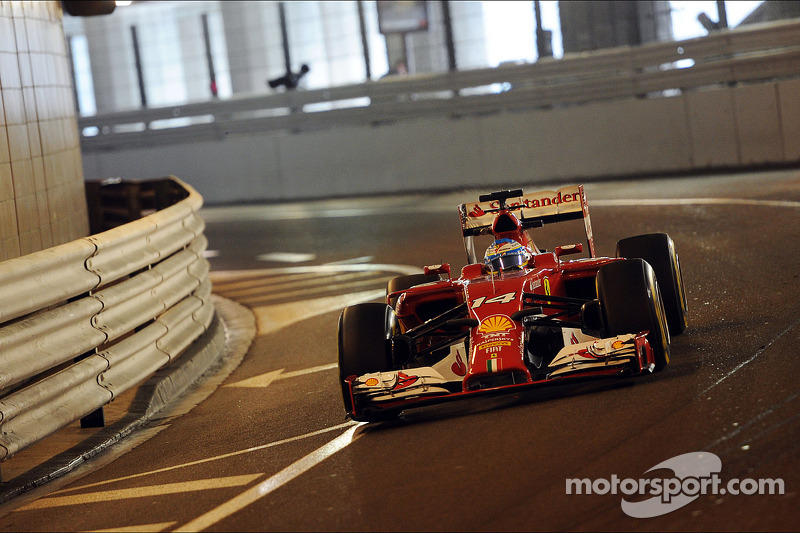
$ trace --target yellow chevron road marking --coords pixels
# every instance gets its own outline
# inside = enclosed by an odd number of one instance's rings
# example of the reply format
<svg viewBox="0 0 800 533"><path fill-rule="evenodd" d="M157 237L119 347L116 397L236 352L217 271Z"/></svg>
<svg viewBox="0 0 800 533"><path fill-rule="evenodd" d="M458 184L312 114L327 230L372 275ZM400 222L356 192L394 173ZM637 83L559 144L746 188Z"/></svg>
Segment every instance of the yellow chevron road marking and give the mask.
<svg viewBox="0 0 800 533"><path fill-rule="evenodd" d="M259 473L253 474L207 479L192 481L113 490L44 498L37 500L26 506L26 510L37 509L120 500L124 499L159 496L195 491L244 486L253 482L264 474Z"/></svg>
<svg viewBox="0 0 800 533"><path fill-rule="evenodd" d="M83 485L65 488L58 492L61 494L77 491L130 479L134 479L165 472L172 471L182 468L194 466L241 455L260 451L274 447L302 440L329 432L347 428L358 423L349 421L334 426L323 428L318 430L249 448L189 462L144 472Z"/></svg>
<svg viewBox="0 0 800 533"><path fill-rule="evenodd" d="M174 531L189 532L202 531L264 497L296 478L353 442L361 435L355 431L365 423L361 423L350 428L338 437L325 445L288 466L281 471L256 485L249 488L235 497L187 523Z"/></svg>
<svg viewBox="0 0 800 533"><path fill-rule="evenodd" d="M171 522L167 522L151 524L144 524L133 526L126 526L115 528L96 530L90 531L86 533L138 533L157 532L166 531L178 523L173 521Z"/></svg>
<svg viewBox="0 0 800 533"><path fill-rule="evenodd" d="M336 311L353 304L383 298L385 294L385 289L377 289L348 294L274 305L256 307L252 308L257 320L258 335L265 335L279 330L302 320L326 313Z"/></svg>

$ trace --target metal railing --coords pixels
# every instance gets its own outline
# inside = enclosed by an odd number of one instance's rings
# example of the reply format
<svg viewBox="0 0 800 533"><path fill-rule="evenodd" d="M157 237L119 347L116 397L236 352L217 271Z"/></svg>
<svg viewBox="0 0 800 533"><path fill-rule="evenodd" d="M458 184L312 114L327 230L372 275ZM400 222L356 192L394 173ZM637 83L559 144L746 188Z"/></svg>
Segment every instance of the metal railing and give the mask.
<svg viewBox="0 0 800 533"><path fill-rule="evenodd" d="M214 315L208 261L201 256L208 243L203 233L205 224L198 214L203 199L196 191L173 176L161 181L182 192L180 201L144 217L85 238L0 263L0 377L0 461L6 460L23 448L78 420L85 420L122 393L138 384L178 356L209 327Z"/></svg>
<svg viewBox="0 0 800 533"><path fill-rule="evenodd" d="M79 118L83 150L98 150L176 142L218 139L232 133L279 130L304 131L351 125L364 125L419 117L476 115L518 109L547 108L613 99L667 95L671 91L682 91L720 85L800 77L800 23L797 19L715 32L705 37L676 42L656 43L566 55L561 59L544 59L532 64L508 65L494 68L402 77L333 88L254 96L241 96L227 100L106 114Z"/></svg>

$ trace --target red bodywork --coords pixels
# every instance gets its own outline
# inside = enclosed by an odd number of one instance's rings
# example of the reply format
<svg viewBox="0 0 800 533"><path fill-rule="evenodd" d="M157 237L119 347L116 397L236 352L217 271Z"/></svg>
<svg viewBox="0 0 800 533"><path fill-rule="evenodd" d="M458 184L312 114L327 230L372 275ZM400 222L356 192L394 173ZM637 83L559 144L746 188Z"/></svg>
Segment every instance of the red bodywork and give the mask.
<svg viewBox="0 0 800 533"><path fill-rule="evenodd" d="M470 385L475 381L495 373L514 373L514 383L530 383L534 381L524 359L525 329L520 321L510 318L514 313L525 308L522 294L538 294L543 296L567 296L566 287L571 284L592 284L599 267L618 258L596 258L562 261L553 253L541 253L533 256L527 268L510 274L492 275L486 273L482 264L467 265L462 270L461 277L410 288L402 292L396 306L397 319L404 331L420 325L424 322L417 310L435 305L442 306L467 302L470 316L479 322L470 332L470 349L463 386L464 391L474 390ZM648 357L649 350L640 350L643 354L638 372L652 364L652 354ZM556 315L558 309L543 309L543 314ZM567 315L562 319L577 321L580 317ZM593 371L598 375L604 375L605 371Z"/></svg>

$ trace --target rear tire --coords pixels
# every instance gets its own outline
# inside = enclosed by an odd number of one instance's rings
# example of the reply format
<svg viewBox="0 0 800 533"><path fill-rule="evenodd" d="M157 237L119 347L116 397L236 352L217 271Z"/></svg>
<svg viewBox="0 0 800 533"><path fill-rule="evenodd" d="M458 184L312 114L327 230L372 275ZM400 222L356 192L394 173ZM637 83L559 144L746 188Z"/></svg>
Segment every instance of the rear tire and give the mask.
<svg viewBox="0 0 800 533"><path fill-rule="evenodd" d="M405 290L415 286L438 281L440 280L438 274L414 274L410 275L406 275L393 278L388 282L387 291L387 296L393 292ZM397 297L389 299L389 304L392 308L396 308Z"/></svg>
<svg viewBox="0 0 800 533"><path fill-rule="evenodd" d="M338 355L339 377L345 409L348 413L352 413L353 407L345 379L352 375L361 375L372 372L382 372L392 370L391 339L395 318L393 309L385 304L379 303L362 303L345 308L339 318L338 335Z"/></svg>
<svg viewBox="0 0 800 533"><path fill-rule="evenodd" d="M606 264L600 267L596 280L598 296L603 312L607 335L612 336L628 333L636 334L647 329L647 339L653 351L655 367L654 371L660 371L670 363L670 336L666 320L665 311L656 277L653 268L643 259L629 259Z"/></svg>
<svg viewBox="0 0 800 533"><path fill-rule="evenodd" d="M638 258L643 259L650 264L655 272L663 300L670 334L679 335L686 329L688 322L688 308L678 256L673 241L667 233L651 233L623 239L617 242L616 256L628 259Z"/></svg>

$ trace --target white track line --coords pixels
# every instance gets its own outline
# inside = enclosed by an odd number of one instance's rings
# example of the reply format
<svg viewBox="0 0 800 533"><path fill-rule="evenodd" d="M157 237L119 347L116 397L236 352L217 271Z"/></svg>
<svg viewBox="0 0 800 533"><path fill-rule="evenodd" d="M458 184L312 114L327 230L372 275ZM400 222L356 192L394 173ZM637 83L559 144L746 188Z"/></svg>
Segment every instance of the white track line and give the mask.
<svg viewBox="0 0 800 533"><path fill-rule="evenodd" d="M773 345L773 344L800 324L800 319L798 319L776 336L762 348L756 351L752 356L735 367L726 374L704 390L697 396L700 397L704 396L708 391L717 386L730 377L742 368L752 362L760 355Z"/></svg>
<svg viewBox="0 0 800 533"><path fill-rule="evenodd" d="M77 491L117 482L170 471L185 467L194 466L218 460L225 459L236 456L261 451L273 447L294 442L329 432L350 427L358 423L351 421L300 435L283 439L282 440L219 455L172 466L111 479L94 483L67 488L60 491L56 494L61 494L72 491Z"/></svg>
<svg viewBox="0 0 800 533"><path fill-rule="evenodd" d="M239 511L299 476L356 440L361 435L355 433L360 424L353 426L338 437L309 454L262 482L228 501L185 524L173 531L190 532L201 531L213 525Z"/></svg>

